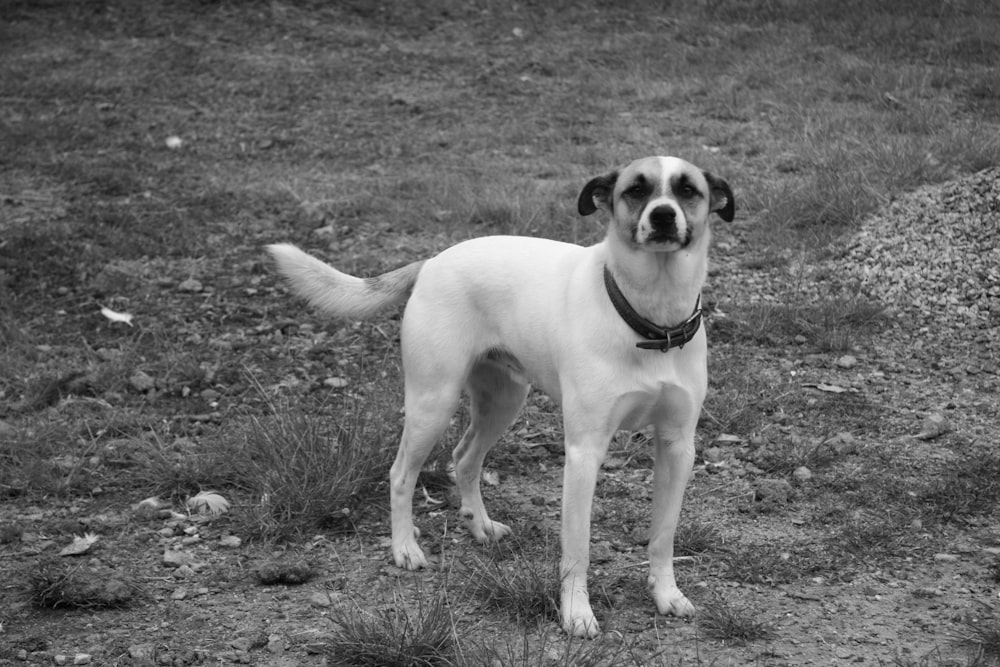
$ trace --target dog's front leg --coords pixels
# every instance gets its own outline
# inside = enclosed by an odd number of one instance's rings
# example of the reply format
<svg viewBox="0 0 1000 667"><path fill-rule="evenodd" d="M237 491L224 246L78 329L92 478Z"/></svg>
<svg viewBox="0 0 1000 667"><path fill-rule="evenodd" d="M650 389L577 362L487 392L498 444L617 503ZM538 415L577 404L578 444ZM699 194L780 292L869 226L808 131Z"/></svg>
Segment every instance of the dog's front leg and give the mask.
<svg viewBox="0 0 1000 667"><path fill-rule="evenodd" d="M684 617L693 615L695 610L693 605L677 587L673 569L674 540L684 493L692 471L695 455L693 427L678 433L672 429L666 432L656 429L655 434L656 445L654 471L653 508L649 546L650 570L648 580L648 586L660 614Z"/></svg>
<svg viewBox="0 0 1000 667"><path fill-rule="evenodd" d="M562 555L560 568L561 584L560 614L563 628L570 635L580 637L593 637L600 633L600 628L590 605L587 584L589 560L590 525L592 505L598 473L610 442L610 434L600 433L587 433L574 438L567 429L563 487L561 543Z"/></svg>

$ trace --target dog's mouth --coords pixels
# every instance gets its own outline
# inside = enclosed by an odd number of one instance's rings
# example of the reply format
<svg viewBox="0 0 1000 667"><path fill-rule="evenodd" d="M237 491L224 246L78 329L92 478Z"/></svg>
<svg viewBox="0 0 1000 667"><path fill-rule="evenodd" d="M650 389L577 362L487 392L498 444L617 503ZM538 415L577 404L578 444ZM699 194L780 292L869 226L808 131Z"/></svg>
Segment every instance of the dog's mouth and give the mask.
<svg viewBox="0 0 1000 667"><path fill-rule="evenodd" d="M660 231L653 229L646 237L643 243L646 245L663 247L670 246L676 246L677 249L682 249L688 246L692 240L692 235L689 229L684 232L686 233L682 236L673 231Z"/></svg>

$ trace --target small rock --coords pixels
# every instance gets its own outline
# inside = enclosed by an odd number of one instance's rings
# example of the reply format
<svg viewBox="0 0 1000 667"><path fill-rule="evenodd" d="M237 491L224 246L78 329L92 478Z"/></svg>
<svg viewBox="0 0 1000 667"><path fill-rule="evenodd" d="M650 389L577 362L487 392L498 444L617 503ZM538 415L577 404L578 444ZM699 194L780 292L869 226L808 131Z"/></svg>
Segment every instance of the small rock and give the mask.
<svg viewBox="0 0 1000 667"><path fill-rule="evenodd" d="M235 649L239 651L248 651L252 646L253 642L250 638L242 637L236 639L231 642L230 646Z"/></svg>
<svg viewBox="0 0 1000 667"><path fill-rule="evenodd" d="M612 550L607 542L597 542L591 546L590 553L590 559L592 563L598 564L610 562L613 558Z"/></svg>
<svg viewBox="0 0 1000 667"><path fill-rule="evenodd" d="M222 394L218 391L214 389L208 388L201 391L200 394L201 398L208 402L220 400Z"/></svg>
<svg viewBox="0 0 1000 667"><path fill-rule="evenodd" d="M858 446L855 438L853 434L847 431L838 433L826 441L826 445L831 448L839 455L853 454L857 452Z"/></svg>
<svg viewBox="0 0 1000 667"><path fill-rule="evenodd" d="M137 519L147 521L159 518L161 510L165 508L166 504L157 497L149 497L132 506L131 508Z"/></svg>
<svg viewBox="0 0 1000 667"><path fill-rule="evenodd" d="M934 555L934 560L941 562L956 562L960 559L957 555L945 553L938 553Z"/></svg>
<svg viewBox="0 0 1000 667"><path fill-rule="evenodd" d="M74 655L73 665L87 665L91 663L92 658L91 654L82 653Z"/></svg>
<svg viewBox="0 0 1000 667"><path fill-rule="evenodd" d="M705 461L711 463L718 463L723 460L724 454L721 448L717 447L711 447L706 450L705 451L703 456Z"/></svg>
<svg viewBox="0 0 1000 667"><path fill-rule="evenodd" d="M799 466L792 474L792 476L795 481L799 483L804 483L809 481L813 476L813 474L809 468L805 466Z"/></svg>
<svg viewBox="0 0 1000 667"><path fill-rule="evenodd" d="M858 363L857 358L852 355L844 355L835 360L835 365L840 368L846 369L850 369L855 367Z"/></svg>
<svg viewBox="0 0 1000 667"><path fill-rule="evenodd" d="M66 665L68 662L68 656L61 654L57 654L53 656L53 662L57 665Z"/></svg>
<svg viewBox="0 0 1000 667"><path fill-rule="evenodd" d="M168 549L164 551L162 562L166 567L177 568L186 565L190 566L190 564L194 562L194 557L190 553Z"/></svg>
<svg viewBox="0 0 1000 667"><path fill-rule="evenodd" d="M755 492L755 498L758 502L782 504L786 503L792 493L792 488L790 483L782 479L764 479L758 480Z"/></svg>
<svg viewBox="0 0 1000 667"><path fill-rule="evenodd" d="M190 577L195 575L195 570L189 565L185 565L178 566L173 572L173 577L176 579L181 579Z"/></svg>
<svg viewBox="0 0 1000 667"><path fill-rule="evenodd" d="M189 278L178 284L178 289L185 292L201 292L203 289L203 284L199 281L193 278Z"/></svg>
<svg viewBox="0 0 1000 667"><path fill-rule="evenodd" d="M916 437L922 440L931 440L951 431L952 427L949 420L941 413L932 413L923 420L921 432Z"/></svg>
<svg viewBox="0 0 1000 667"><path fill-rule="evenodd" d="M740 444L743 440L740 436L732 434L722 433L717 436L714 442L722 444Z"/></svg>
<svg viewBox="0 0 1000 667"><path fill-rule="evenodd" d="M237 536L231 535L227 535L221 537L219 541L220 546L226 548L237 548L241 546L241 539Z"/></svg>
<svg viewBox="0 0 1000 667"><path fill-rule="evenodd" d="M137 370L129 377L129 383L131 387L142 394L155 388L155 382L153 378L143 371Z"/></svg>
<svg viewBox="0 0 1000 667"><path fill-rule="evenodd" d="M267 649L270 653L275 654L281 653L285 651L286 647L284 640L280 635L270 635L268 638Z"/></svg>
<svg viewBox="0 0 1000 667"><path fill-rule="evenodd" d="M132 659L137 661L142 660L152 660L155 656L155 645L151 643L141 644L129 646L128 651L129 655Z"/></svg>
<svg viewBox="0 0 1000 667"><path fill-rule="evenodd" d="M348 386L348 381L341 377L331 377L327 378L323 381L323 385L329 388L342 388Z"/></svg>
<svg viewBox="0 0 1000 667"><path fill-rule="evenodd" d="M178 600L176 601L184 600L188 595L187 589L182 588L178 588L172 593L171 598L173 600Z"/></svg>
<svg viewBox="0 0 1000 667"><path fill-rule="evenodd" d="M318 591L309 596L309 603L315 607L325 608L326 607L330 607L334 601L332 594L328 591Z"/></svg>

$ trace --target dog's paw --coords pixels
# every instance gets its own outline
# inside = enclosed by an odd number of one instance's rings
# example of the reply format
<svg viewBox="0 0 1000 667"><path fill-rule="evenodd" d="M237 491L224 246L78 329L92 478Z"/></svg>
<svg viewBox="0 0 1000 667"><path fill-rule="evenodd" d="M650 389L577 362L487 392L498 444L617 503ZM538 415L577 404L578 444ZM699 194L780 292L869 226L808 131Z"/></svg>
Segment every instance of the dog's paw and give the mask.
<svg viewBox="0 0 1000 667"><path fill-rule="evenodd" d="M429 563L423 551L419 546L415 538L398 544L394 542L392 546L392 552L394 561L396 566L408 570L416 570L429 567Z"/></svg>
<svg viewBox="0 0 1000 667"><path fill-rule="evenodd" d="M680 590L675 587L670 590L659 593L655 591L653 593L658 613L662 615L671 615L684 618L693 616L696 610L694 606L683 594Z"/></svg>
<svg viewBox="0 0 1000 667"><path fill-rule="evenodd" d="M500 522L487 519L484 521L475 521L470 519L466 521L466 526L476 541L480 543L497 542L510 535L513 532L509 526Z"/></svg>
<svg viewBox="0 0 1000 667"><path fill-rule="evenodd" d="M600 634L601 630L598 621L588 606L584 613L572 613L564 616L562 622L563 630L570 636L581 638L593 638Z"/></svg>

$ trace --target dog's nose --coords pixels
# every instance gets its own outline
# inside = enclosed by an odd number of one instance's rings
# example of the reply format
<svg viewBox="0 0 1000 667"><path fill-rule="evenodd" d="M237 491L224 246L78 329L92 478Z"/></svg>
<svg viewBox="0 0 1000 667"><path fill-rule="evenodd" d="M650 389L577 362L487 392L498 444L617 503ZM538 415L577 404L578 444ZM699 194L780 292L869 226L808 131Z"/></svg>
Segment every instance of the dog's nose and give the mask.
<svg viewBox="0 0 1000 667"><path fill-rule="evenodd" d="M658 206L651 211L649 215L650 224L659 231L668 231L676 227L676 213L673 207L669 206Z"/></svg>

